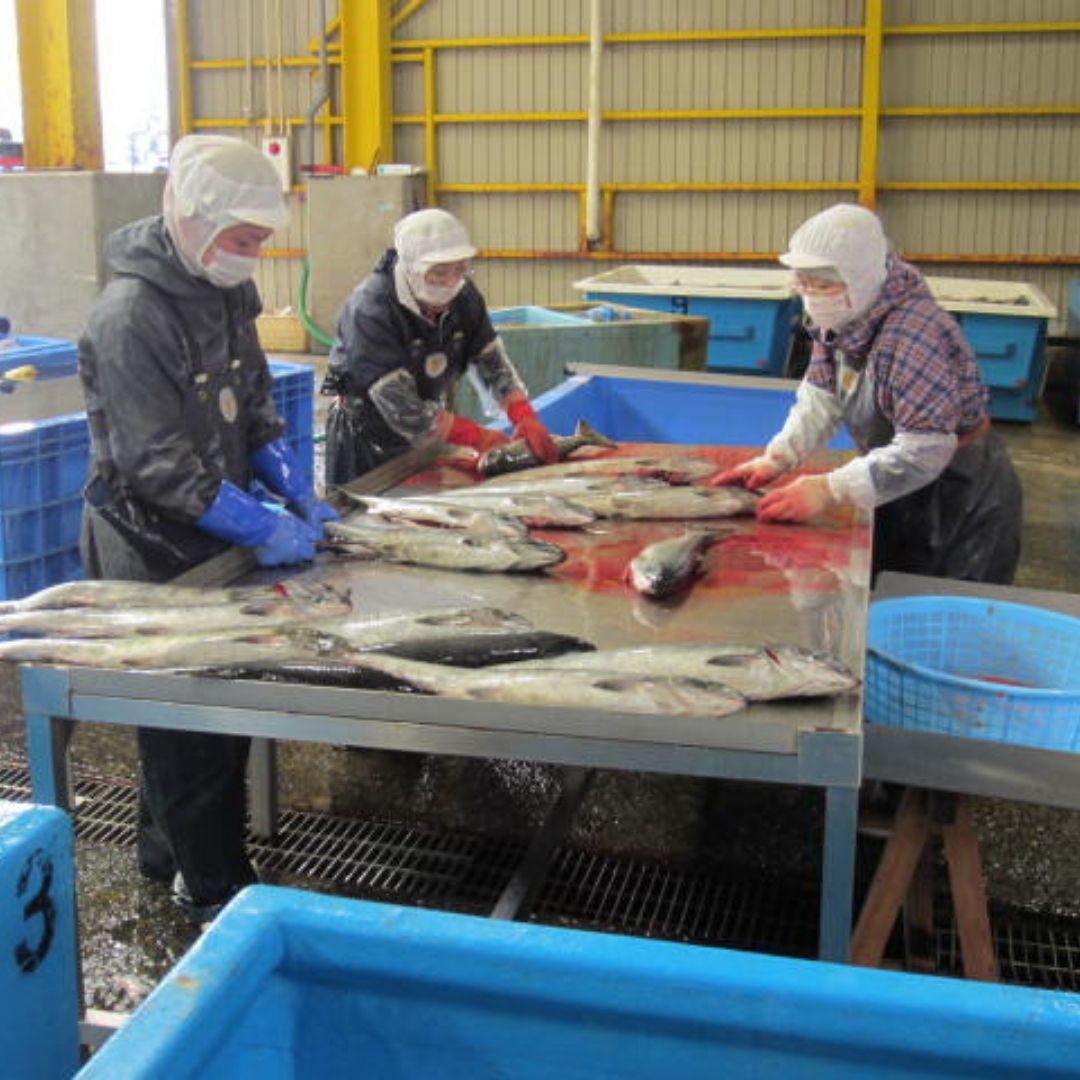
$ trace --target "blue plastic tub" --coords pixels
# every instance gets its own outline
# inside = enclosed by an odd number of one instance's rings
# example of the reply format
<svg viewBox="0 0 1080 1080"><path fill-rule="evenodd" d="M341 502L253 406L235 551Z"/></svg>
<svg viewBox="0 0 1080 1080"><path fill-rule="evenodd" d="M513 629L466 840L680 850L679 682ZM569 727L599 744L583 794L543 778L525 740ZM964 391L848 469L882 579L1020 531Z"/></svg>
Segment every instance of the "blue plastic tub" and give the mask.
<svg viewBox="0 0 1080 1080"><path fill-rule="evenodd" d="M587 322L585 318L535 305L525 305L516 307L492 310L489 314L493 325L499 327L510 325L541 326L558 325L569 325L580 326Z"/></svg>
<svg viewBox="0 0 1080 1080"><path fill-rule="evenodd" d="M89 434L83 411L37 420L0 425L0 599L15 599L58 583L83 577L78 548L82 509L82 493L89 461ZM308 364L271 362L274 404L286 423L285 438L310 478L314 470L314 369Z"/></svg>
<svg viewBox="0 0 1080 1080"><path fill-rule="evenodd" d="M796 383L774 386L732 385L719 378L712 382L673 373L663 378L636 378L593 374L572 376L559 386L535 399L534 406L548 427L559 434L572 432L579 418L614 440L632 442L664 442L693 445L762 446L781 428L795 397ZM853 443L843 431L828 445L834 449L850 449Z"/></svg>
<svg viewBox="0 0 1080 1080"><path fill-rule="evenodd" d="M0 1073L3 1077L67 1080L78 1067L78 996L75 933L73 834L68 816L60 809L0 801L0 941L0 1003L4 1016L0 1029Z"/></svg>
<svg viewBox="0 0 1080 1080"><path fill-rule="evenodd" d="M1080 619L1020 604L965 597L938 596L879 600L870 605L864 705L866 720L875 724L1065 750L1080 750Z"/></svg>
<svg viewBox="0 0 1080 1080"><path fill-rule="evenodd" d="M710 321L707 363L708 370L748 374L783 375L791 345L792 331L801 314L801 303L793 291L791 271L781 269L760 270L738 267L644 265L620 267L574 283L574 288L582 292L587 301L605 301L653 311L704 316Z"/></svg>
<svg viewBox="0 0 1080 1080"><path fill-rule="evenodd" d="M369 1077L398 1080L510 1077L520 1080L657 1078L685 1080L899 1078L1075 1076L1080 1054L1080 996L1004 985L983 984L412 909L256 885L244 891L79 1075L82 1080L116 1080Z"/></svg>

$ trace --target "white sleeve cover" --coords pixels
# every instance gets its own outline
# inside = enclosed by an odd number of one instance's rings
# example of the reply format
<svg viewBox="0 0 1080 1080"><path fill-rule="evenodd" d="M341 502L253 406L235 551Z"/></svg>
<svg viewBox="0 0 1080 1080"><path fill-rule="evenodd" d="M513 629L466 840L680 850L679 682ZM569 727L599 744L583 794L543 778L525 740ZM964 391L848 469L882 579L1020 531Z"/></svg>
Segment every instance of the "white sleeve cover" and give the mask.
<svg viewBox="0 0 1080 1080"><path fill-rule="evenodd" d="M835 498L847 500L866 509L889 502L915 491L936 479L948 465L957 447L957 438L954 434L936 433L897 433L889 443L870 452L827 474L830 491Z"/></svg>
<svg viewBox="0 0 1080 1080"><path fill-rule="evenodd" d="M842 418L841 404L833 394L803 380L798 387L795 401L780 432L769 442L765 450L765 456L786 470L794 469L815 450L829 441L838 431Z"/></svg>

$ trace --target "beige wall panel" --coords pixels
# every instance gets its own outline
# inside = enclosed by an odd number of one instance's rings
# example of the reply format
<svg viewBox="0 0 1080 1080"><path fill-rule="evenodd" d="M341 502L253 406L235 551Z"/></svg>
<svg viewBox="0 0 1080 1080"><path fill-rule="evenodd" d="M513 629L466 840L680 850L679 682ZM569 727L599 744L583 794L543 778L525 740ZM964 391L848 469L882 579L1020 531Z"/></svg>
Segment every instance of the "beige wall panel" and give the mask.
<svg viewBox="0 0 1080 1080"><path fill-rule="evenodd" d="M883 64L882 107L927 106L998 106L1075 105L1080 94L1080 67L1077 63L1077 34L996 34L992 35L949 35L935 38L927 36L887 38ZM1079 3L1074 18L1080 15Z"/></svg>
<svg viewBox="0 0 1080 1080"><path fill-rule="evenodd" d="M525 0L521 2L502 0L429 0L426 4L404 22L395 33L395 38L404 40L587 33L589 5L581 0Z"/></svg>
<svg viewBox="0 0 1080 1080"><path fill-rule="evenodd" d="M1074 21L1078 18L1076 0L888 0L886 7L886 25L966 23L978 23Z"/></svg>
<svg viewBox="0 0 1080 1080"><path fill-rule="evenodd" d="M534 194L527 197L500 194L460 195L450 193L440 199L440 205L461 218L468 226L474 242L481 248L505 250L574 251L578 248L578 217L576 196L560 194Z"/></svg>
<svg viewBox="0 0 1080 1080"><path fill-rule="evenodd" d="M862 19L862 0L800 0L796 5L789 0L682 0L667 5L653 0L608 0L604 5L604 17L611 29L621 32L729 30L826 26L831 27L850 25Z"/></svg>
<svg viewBox="0 0 1080 1080"><path fill-rule="evenodd" d="M1059 117L900 118L883 121L878 177L882 181L1013 181L1075 182L1080 149L1080 117Z"/></svg>

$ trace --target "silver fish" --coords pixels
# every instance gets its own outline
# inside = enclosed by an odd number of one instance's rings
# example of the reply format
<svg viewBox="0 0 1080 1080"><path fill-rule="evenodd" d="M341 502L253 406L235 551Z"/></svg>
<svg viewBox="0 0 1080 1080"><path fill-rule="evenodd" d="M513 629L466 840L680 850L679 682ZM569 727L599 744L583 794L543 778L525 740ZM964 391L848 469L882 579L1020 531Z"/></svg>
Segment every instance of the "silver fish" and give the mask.
<svg viewBox="0 0 1080 1080"><path fill-rule="evenodd" d="M594 511L598 517L628 520L684 520L722 518L753 515L761 494L743 488L682 485L662 485L656 486L625 488L614 486L607 492L579 493L574 497L580 504Z"/></svg>
<svg viewBox="0 0 1080 1080"><path fill-rule="evenodd" d="M188 669L198 666L217 666L235 662L264 660L271 656L300 659L324 654L328 646L298 628L278 628L274 630L244 633L196 634L88 640L65 638L23 638L0 643L0 660L114 669Z"/></svg>
<svg viewBox="0 0 1080 1080"><path fill-rule="evenodd" d="M556 565L566 558L565 552L554 544L526 538L484 537L454 531L413 526L370 527L347 522L327 522L326 532L331 541L350 546L356 546L389 561L444 569L492 572L527 572Z"/></svg>
<svg viewBox="0 0 1080 1080"><path fill-rule="evenodd" d="M477 468L481 475L491 476L533 468L540 464L524 439L518 439L493 448L482 456ZM576 450L586 446L594 446L609 449L617 448L616 443L597 432L583 420L579 420L572 436L551 436L559 452L559 461L566 459Z"/></svg>
<svg viewBox="0 0 1080 1080"><path fill-rule="evenodd" d="M716 472L716 464L705 459L685 454L669 455L647 453L630 456L606 456L600 455L543 466L501 476L498 484L531 483L537 480L577 476L620 476L627 475L660 477L674 484L690 483Z"/></svg>
<svg viewBox="0 0 1080 1080"><path fill-rule="evenodd" d="M543 670L557 667L560 671L570 668L596 671L668 674L721 682L733 688L751 702L794 697L832 696L858 687L859 681L837 658L788 644L760 646L687 643L654 646L646 645L579 653L551 660L526 661L524 667Z"/></svg>
<svg viewBox="0 0 1080 1080"><path fill-rule="evenodd" d="M386 521L415 523L462 530L481 535L524 536L528 531L525 523L516 517L502 517L484 507L477 509L464 505L457 505L448 500L438 501L421 497L407 497L395 498L354 494L343 488L343 493L350 501Z"/></svg>
<svg viewBox="0 0 1080 1080"><path fill-rule="evenodd" d="M0 614L33 610L64 608L115 608L149 607L156 608L269 601L288 599L314 601L337 596L330 586L318 583L284 582L272 585L228 588L208 588L119 580L85 580L58 584L19 599L0 603Z"/></svg>
<svg viewBox="0 0 1080 1080"><path fill-rule="evenodd" d="M685 588L703 571L707 551L722 539L732 534L733 530L704 530L696 529L652 543L641 550L628 565L628 577L631 584L639 593L657 599L668 597Z"/></svg>
<svg viewBox="0 0 1080 1080"><path fill-rule="evenodd" d="M33 609L0 616L0 633L54 636L83 639L140 636L165 636L199 632L238 631L322 621L346 616L352 610L352 604L343 598L307 603L278 599L164 608L137 607L116 609L100 608Z"/></svg>
<svg viewBox="0 0 1080 1080"><path fill-rule="evenodd" d="M358 667L382 672L436 695L510 703L681 716L724 716L745 707L745 697L716 680L593 670L572 666L558 667L558 660L517 663L477 670L466 670L385 655L358 654Z"/></svg>
<svg viewBox="0 0 1080 1080"><path fill-rule="evenodd" d="M540 528L580 528L595 521L596 515L590 510L562 497L556 491L526 490L510 488L489 489L483 484L444 490L425 497L430 503L475 512L492 514L502 518L516 519L524 525Z"/></svg>

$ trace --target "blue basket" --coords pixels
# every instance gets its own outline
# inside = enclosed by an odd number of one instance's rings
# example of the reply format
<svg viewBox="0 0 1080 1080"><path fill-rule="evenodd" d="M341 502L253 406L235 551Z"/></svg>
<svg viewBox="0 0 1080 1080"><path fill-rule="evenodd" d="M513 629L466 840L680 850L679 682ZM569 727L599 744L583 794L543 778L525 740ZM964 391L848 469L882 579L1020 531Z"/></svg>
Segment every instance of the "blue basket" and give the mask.
<svg viewBox="0 0 1080 1080"><path fill-rule="evenodd" d="M77 371L77 347L75 343L66 340L19 335L12 338L4 338L0 350L0 374L27 364L37 368L38 378L44 379L72 375Z"/></svg>
<svg viewBox="0 0 1080 1080"><path fill-rule="evenodd" d="M875 724L1065 750L1080 750L1080 620L1025 605L972 598L936 596L876 601L869 610L864 707L867 721Z"/></svg>

